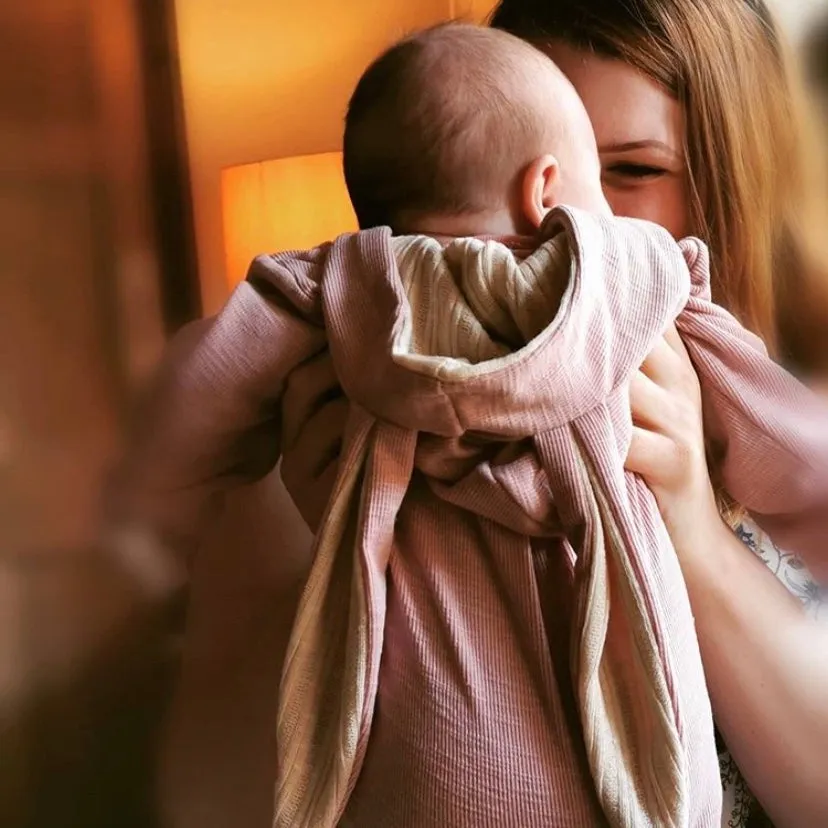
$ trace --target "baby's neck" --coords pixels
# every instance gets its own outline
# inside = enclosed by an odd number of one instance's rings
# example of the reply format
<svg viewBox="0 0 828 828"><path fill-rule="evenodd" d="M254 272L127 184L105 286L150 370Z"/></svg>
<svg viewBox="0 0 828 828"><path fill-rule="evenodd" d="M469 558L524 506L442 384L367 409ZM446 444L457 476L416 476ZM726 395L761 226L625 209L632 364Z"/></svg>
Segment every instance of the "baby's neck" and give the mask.
<svg viewBox="0 0 828 828"><path fill-rule="evenodd" d="M425 235L447 239L467 237L496 237L530 235L529 228L519 228L507 210L484 214L471 214L455 216L422 216L401 228L400 235Z"/></svg>

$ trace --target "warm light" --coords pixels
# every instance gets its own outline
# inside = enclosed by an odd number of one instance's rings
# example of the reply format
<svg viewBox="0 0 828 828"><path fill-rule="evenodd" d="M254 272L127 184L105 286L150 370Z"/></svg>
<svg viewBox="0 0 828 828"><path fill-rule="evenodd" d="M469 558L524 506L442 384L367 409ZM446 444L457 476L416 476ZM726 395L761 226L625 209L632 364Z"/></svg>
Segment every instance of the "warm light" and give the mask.
<svg viewBox="0 0 828 828"><path fill-rule="evenodd" d="M286 158L229 168L222 171L222 197L227 278L231 288L244 278L251 260L258 254L310 248L344 233L357 230L357 223L347 193L342 170L342 154L337 152Z"/></svg>

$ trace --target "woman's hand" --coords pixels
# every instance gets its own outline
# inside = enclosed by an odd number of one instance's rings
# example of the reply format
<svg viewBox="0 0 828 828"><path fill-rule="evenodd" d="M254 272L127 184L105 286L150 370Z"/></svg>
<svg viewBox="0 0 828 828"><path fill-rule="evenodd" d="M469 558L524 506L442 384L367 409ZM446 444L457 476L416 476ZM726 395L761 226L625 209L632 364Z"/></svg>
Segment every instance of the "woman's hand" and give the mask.
<svg viewBox="0 0 828 828"><path fill-rule="evenodd" d="M706 462L700 387L694 368L675 327L671 326L665 335L656 345L631 383L630 393L634 428L625 468L642 476L655 496L663 519L674 544L678 547L683 539L698 539L700 529L707 527L719 532L722 526Z"/></svg>
<svg viewBox="0 0 828 828"><path fill-rule="evenodd" d="M828 631L807 619L794 599L758 558L749 552L720 518L706 463L700 390L693 366L674 327L655 347L630 386L634 429L626 468L642 476L654 494L682 566L694 615L706 677L718 727L748 784L777 826L828 825L828 770L824 760L828 737Z"/></svg>

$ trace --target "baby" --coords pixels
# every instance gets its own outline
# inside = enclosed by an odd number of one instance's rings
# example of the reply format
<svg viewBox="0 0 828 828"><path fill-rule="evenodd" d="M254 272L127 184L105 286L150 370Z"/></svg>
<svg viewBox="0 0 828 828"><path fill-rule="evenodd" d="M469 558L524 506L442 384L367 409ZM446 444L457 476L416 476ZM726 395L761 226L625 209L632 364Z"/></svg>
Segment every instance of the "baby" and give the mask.
<svg viewBox="0 0 828 828"><path fill-rule="evenodd" d="M348 189L361 229L386 225L396 234L425 234L443 237L529 235L536 233L549 209L561 204L609 214L601 187L600 164L591 123L578 94L553 62L531 45L499 30L449 23L417 34L395 45L373 63L359 81L348 108L344 138L344 168Z"/></svg>

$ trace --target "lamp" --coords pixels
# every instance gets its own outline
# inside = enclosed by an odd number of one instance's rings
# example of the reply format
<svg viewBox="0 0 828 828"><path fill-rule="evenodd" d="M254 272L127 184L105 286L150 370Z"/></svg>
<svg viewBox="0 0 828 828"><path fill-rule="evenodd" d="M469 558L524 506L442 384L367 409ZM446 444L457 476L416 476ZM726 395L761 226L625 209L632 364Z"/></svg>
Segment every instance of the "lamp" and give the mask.
<svg viewBox="0 0 828 828"><path fill-rule="evenodd" d="M344 233L357 230L357 221L349 200L343 175L341 151L285 158L227 168L222 171L222 202L227 279L231 288L244 278L251 260L258 254L310 248Z"/></svg>

